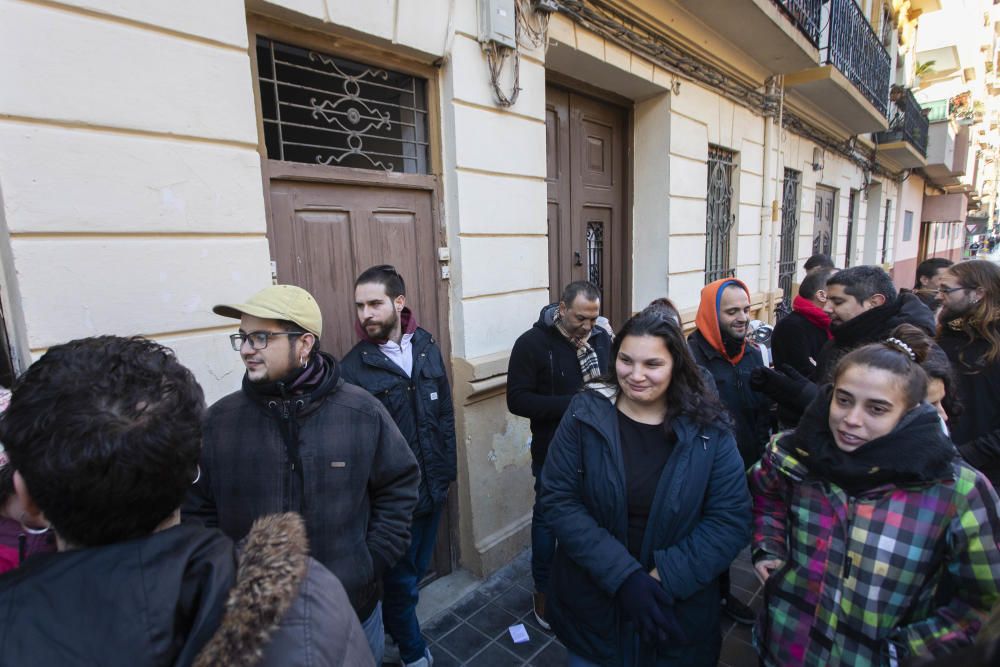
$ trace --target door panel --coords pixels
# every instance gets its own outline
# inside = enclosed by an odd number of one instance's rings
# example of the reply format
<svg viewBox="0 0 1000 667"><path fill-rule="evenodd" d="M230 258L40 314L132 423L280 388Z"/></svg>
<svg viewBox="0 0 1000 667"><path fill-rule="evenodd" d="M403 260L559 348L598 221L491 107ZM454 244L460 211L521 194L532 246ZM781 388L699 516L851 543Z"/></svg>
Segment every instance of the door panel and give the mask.
<svg viewBox="0 0 1000 667"><path fill-rule="evenodd" d="M834 212L835 190L819 186L816 191L813 239L813 254L826 254L832 256L833 244L833 230Z"/></svg>
<svg viewBox="0 0 1000 667"><path fill-rule="evenodd" d="M625 147L626 113L621 108L550 85L546 92L547 165L550 297L555 302L563 287L574 280L592 280L602 292L602 313L610 318L615 326L622 325L630 310L625 277L629 253L626 246Z"/></svg>

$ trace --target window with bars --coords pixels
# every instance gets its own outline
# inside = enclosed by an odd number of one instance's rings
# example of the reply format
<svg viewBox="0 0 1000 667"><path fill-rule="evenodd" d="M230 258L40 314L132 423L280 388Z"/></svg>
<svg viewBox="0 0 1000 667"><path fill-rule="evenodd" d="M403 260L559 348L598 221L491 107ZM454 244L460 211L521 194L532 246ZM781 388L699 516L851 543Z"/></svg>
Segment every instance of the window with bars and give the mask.
<svg viewBox="0 0 1000 667"><path fill-rule="evenodd" d="M733 178L736 153L714 145L709 145L708 156L708 176L706 234L705 279L706 284L722 278L735 276L732 253L732 233L735 220L733 211Z"/></svg>
<svg viewBox="0 0 1000 667"><path fill-rule="evenodd" d="M780 254L778 272L778 283L783 293L783 303L790 309L793 296L792 289L796 271L796 242L798 233L801 172L786 168L784 172L780 245Z"/></svg>
<svg viewBox="0 0 1000 667"><path fill-rule="evenodd" d="M269 159L406 173L428 173L428 116L426 80L258 36L256 44L260 95L267 155Z"/></svg>

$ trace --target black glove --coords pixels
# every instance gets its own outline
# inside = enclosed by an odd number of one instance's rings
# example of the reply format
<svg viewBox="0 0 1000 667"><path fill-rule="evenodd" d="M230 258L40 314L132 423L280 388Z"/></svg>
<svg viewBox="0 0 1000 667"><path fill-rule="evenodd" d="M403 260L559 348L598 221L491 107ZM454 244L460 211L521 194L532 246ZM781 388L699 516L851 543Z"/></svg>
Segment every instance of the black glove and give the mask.
<svg viewBox="0 0 1000 667"><path fill-rule="evenodd" d="M750 381L751 388L766 395L780 405L802 413L816 395L817 387L788 364L783 364L780 371L764 367L757 367L751 372Z"/></svg>
<svg viewBox="0 0 1000 667"><path fill-rule="evenodd" d="M684 643L684 635L667 595L658 582L641 569L632 573L624 582L616 593L616 597L626 615L634 624L645 642L650 643L662 642Z"/></svg>

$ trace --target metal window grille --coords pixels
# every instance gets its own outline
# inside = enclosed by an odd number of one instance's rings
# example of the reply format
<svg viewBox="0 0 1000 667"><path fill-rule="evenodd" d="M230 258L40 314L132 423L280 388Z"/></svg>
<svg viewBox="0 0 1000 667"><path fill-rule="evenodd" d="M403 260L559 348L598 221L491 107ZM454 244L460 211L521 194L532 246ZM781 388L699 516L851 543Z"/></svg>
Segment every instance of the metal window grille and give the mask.
<svg viewBox="0 0 1000 667"><path fill-rule="evenodd" d="M717 146L710 145L708 155L708 177L707 200L705 273L705 284L723 278L735 276L735 269L732 264L731 242L735 216L732 212L733 186L733 177L735 153Z"/></svg>
<svg viewBox="0 0 1000 667"><path fill-rule="evenodd" d="M817 196L816 201L814 221L814 229L812 251L813 254L821 254L832 255L832 229L831 225L833 218L833 198L825 199Z"/></svg>
<svg viewBox="0 0 1000 667"><path fill-rule="evenodd" d="M267 154L270 159L407 173L428 173L428 116L426 81L409 75L258 37L256 42L261 104Z"/></svg>
<svg viewBox="0 0 1000 667"><path fill-rule="evenodd" d="M588 221L586 232L587 254L588 261L587 266L587 280L597 287L603 299L603 275L602 266L603 254L604 226L602 221Z"/></svg>
<svg viewBox="0 0 1000 667"><path fill-rule="evenodd" d="M795 248L798 231L799 215L798 209L801 178L801 172L785 168L784 173L779 267L778 272L778 283L783 293L783 303L790 308L792 297L792 287L795 274L796 262L796 255Z"/></svg>
<svg viewBox="0 0 1000 667"><path fill-rule="evenodd" d="M854 232L857 213L858 201L858 191L852 189L850 193L847 228L845 268L850 267L853 259L853 255L855 251L855 243Z"/></svg>

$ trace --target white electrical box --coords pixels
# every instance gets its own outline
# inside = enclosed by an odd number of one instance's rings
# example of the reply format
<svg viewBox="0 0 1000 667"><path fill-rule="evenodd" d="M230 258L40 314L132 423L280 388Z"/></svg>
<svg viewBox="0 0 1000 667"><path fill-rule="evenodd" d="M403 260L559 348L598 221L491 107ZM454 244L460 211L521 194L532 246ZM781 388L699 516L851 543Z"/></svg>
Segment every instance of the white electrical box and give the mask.
<svg viewBox="0 0 1000 667"><path fill-rule="evenodd" d="M515 31L515 0L479 0L480 32L480 41L485 43L494 42L498 45L513 49L516 48Z"/></svg>

